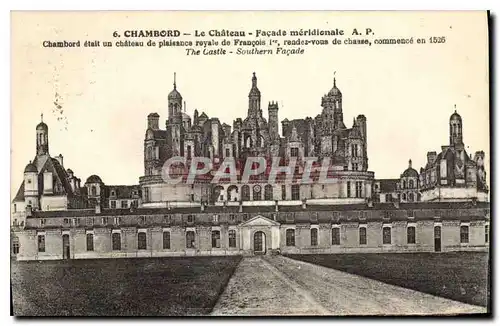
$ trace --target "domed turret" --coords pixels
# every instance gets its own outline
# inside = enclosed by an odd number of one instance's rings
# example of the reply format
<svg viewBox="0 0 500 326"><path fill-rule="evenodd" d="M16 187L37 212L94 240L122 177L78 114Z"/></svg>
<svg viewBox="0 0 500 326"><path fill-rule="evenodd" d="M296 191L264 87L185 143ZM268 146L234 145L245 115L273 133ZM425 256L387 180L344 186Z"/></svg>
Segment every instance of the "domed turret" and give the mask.
<svg viewBox="0 0 500 326"><path fill-rule="evenodd" d="M36 130L43 130L48 131L48 127L47 124L42 121L36 126Z"/></svg>
<svg viewBox="0 0 500 326"><path fill-rule="evenodd" d="M38 178L38 171L36 165L30 161L25 168L24 173L24 192L25 204L30 206L34 208L39 208L38 202L39 188L38 190L39 185Z"/></svg>
<svg viewBox="0 0 500 326"><path fill-rule="evenodd" d="M461 123L462 119L461 116L458 114L456 110L455 110L453 114L450 117L450 122L453 121L460 121Z"/></svg>
<svg viewBox="0 0 500 326"><path fill-rule="evenodd" d="M327 96L334 97L342 97L342 95L341 91L337 88L336 83L336 79L334 76L334 81L333 88L328 92Z"/></svg>
<svg viewBox="0 0 500 326"><path fill-rule="evenodd" d="M176 88L176 84L174 82L174 89L169 93L168 98L170 100L182 100L182 95L178 92Z"/></svg>
<svg viewBox="0 0 500 326"><path fill-rule="evenodd" d="M92 175L88 177L86 181L86 184L93 183L102 183L102 181L100 177L96 175Z"/></svg>
<svg viewBox="0 0 500 326"><path fill-rule="evenodd" d="M48 132L48 126L43 121L43 114L41 114L41 122L37 125L36 130L36 140L37 156L50 154L49 153Z"/></svg>
<svg viewBox="0 0 500 326"><path fill-rule="evenodd" d="M38 173L37 167L30 161L26 166L24 170L24 173Z"/></svg>
<svg viewBox="0 0 500 326"><path fill-rule="evenodd" d="M462 119L460 115L458 114L456 110L455 110L453 114L450 117L449 124L450 146L460 147L463 146L462 129Z"/></svg>
<svg viewBox="0 0 500 326"><path fill-rule="evenodd" d="M409 165L407 169L403 172L402 177L411 177L418 178L418 172L414 169L412 167L412 161L410 158L409 163Z"/></svg>
<svg viewBox="0 0 500 326"><path fill-rule="evenodd" d="M257 86L257 79L256 74L257 73L253 72L252 82L252 86L250 91L249 93L249 97L254 96L259 96L261 95L260 91Z"/></svg>
<svg viewBox="0 0 500 326"><path fill-rule="evenodd" d="M257 86L257 78L255 73L254 71L252 78L252 86L248 96L249 98L248 114L246 115L249 117L253 117L255 118L261 115L260 105L261 99L261 95L260 91Z"/></svg>
<svg viewBox="0 0 500 326"><path fill-rule="evenodd" d="M168 115L169 121L173 121L172 120L176 115L182 111L182 98L181 94L177 91L176 84L176 73L174 73L174 81L173 86L174 86L173 90L169 93L168 98L168 110L169 114Z"/></svg>

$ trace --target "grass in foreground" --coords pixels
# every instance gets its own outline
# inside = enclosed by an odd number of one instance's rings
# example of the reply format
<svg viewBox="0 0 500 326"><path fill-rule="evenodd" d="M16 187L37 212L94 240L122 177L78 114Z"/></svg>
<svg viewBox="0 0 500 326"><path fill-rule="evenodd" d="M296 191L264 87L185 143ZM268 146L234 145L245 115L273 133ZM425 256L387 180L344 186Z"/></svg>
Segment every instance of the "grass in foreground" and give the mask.
<svg viewBox="0 0 500 326"><path fill-rule="evenodd" d="M488 306L490 294L488 276L488 253L476 252L454 252L452 253L406 253L398 254L394 253L386 254L344 254L294 255L288 257L295 259L374 279L382 282L407 288L475 305Z"/></svg>
<svg viewBox="0 0 500 326"><path fill-rule="evenodd" d="M11 267L11 284L14 312L16 316L170 316L183 315L200 315L209 313L227 284L242 257L178 257L167 258L109 259L35 262L12 262Z"/></svg>

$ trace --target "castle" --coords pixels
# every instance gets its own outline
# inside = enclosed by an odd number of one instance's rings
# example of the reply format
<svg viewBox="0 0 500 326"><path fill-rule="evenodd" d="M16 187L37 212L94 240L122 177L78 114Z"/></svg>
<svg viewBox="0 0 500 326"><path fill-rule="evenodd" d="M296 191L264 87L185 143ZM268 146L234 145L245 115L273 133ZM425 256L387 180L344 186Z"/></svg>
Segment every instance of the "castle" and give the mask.
<svg viewBox="0 0 500 326"><path fill-rule="evenodd" d="M139 178L139 185L107 185L96 175L89 176L83 186L72 170L64 167L62 154L52 158L49 153L49 127L42 121L36 128L36 156L25 168L23 181L12 202L12 255L20 260L187 255L219 255L279 252L286 253L319 253L344 252L486 250L489 242L489 208L483 152L478 150L473 157L466 152L462 136L462 119L455 110L449 121L449 145L443 146L440 153L429 152L427 165L416 172L410 160L408 168L396 179L374 179L374 173L368 170L367 143L367 118L359 114L350 128L346 127L343 117L342 94L333 78L333 87L321 98L321 112L315 117L281 121L281 135L279 131L278 105L275 101L268 104L266 120L261 107L261 95L255 72L251 79L246 118L235 119L231 126L196 110L192 118L185 111L185 105L174 78L173 90L168 94L168 115L164 129L160 128L160 116L156 112L148 115L144 143L144 175ZM187 164L196 157L208 158L217 168L227 157L234 160L238 176L236 180L223 180L213 184L213 174L207 174L194 182L166 183L163 177L166 162L173 157L182 157ZM328 160L327 173L329 181L299 182L311 157ZM241 178L241 171L252 156L268 158L263 174L246 180ZM279 158L279 163L295 182L288 182L280 175L274 183L268 181L271 158ZM185 166L171 166L167 173L185 178ZM285 169L291 162L295 163L289 171Z"/></svg>

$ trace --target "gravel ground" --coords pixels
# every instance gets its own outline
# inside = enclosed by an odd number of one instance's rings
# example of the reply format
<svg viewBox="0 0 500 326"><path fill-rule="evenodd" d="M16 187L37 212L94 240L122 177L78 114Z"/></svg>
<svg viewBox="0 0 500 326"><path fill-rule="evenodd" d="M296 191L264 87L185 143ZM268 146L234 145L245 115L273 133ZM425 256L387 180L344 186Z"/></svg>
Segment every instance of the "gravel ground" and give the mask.
<svg viewBox="0 0 500 326"><path fill-rule="evenodd" d="M211 315L315 315L328 314L329 312L325 309L305 291L275 268L272 264L259 257L249 257L242 260L236 270L223 293L216 304Z"/></svg>
<svg viewBox="0 0 500 326"><path fill-rule="evenodd" d="M219 299L212 312L213 315L287 315L291 314L310 315L416 315L430 314L435 315L441 314L448 315L470 313L486 313L486 308L467 304L372 280L367 278L304 262L294 260L282 256L244 257L230 280L226 289Z"/></svg>

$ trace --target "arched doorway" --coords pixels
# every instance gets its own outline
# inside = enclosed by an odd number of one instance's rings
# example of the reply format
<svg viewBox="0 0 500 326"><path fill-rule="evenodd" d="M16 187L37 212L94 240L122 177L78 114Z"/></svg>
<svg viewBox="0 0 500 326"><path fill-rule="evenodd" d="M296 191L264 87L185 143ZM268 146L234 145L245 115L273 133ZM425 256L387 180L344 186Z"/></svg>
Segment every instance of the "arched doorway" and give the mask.
<svg viewBox="0 0 500 326"><path fill-rule="evenodd" d="M441 227L439 226L435 226L434 229L434 251L436 252L440 252L441 250Z"/></svg>
<svg viewBox="0 0 500 326"><path fill-rule="evenodd" d="M64 234L62 238L63 240L63 259L70 259L70 245L69 236L68 234Z"/></svg>
<svg viewBox="0 0 500 326"><path fill-rule="evenodd" d="M258 231L254 233L254 244L253 249L254 247L254 254L265 254L266 252L266 238L265 233L261 231Z"/></svg>

